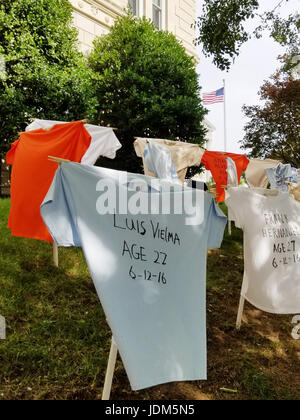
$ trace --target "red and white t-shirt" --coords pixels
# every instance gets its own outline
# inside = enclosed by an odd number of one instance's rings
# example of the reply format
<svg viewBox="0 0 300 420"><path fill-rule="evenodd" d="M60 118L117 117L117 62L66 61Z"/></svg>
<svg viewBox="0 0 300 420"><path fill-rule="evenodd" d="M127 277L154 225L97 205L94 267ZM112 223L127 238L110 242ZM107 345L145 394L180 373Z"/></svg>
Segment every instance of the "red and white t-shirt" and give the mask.
<svg viewBox="0 0 300 420"><path fill-rule="evenodd" d="M58 123L36 120L20 137L16 142L12 144L11 149L7 154L7 163L13 166L11 182L11 208L8 225L13 236L23 237L53 242L52 238L40 215L40 207L49 189L58 166L58 164L48 160L48 156L53 156L81 163L93 165L100 155L114 158L117 149L121 147L112 129L94 126L85 125L81 122L63 123Z"/></svg>
<svg viewBox="0 0 300 420"><path fill-rule="evenodd" d="M226 156L232 159L236 166L237 171L238 183L244 170L245 171L249 163L249 159L245 155L239 154L221 152L207 151L203 154L202 162L207 170L211 171L213 177L216 183L217 202L221 202L225 200L225 191L223 187L227 186L228 178L227 169L227 165Z"/></svg>

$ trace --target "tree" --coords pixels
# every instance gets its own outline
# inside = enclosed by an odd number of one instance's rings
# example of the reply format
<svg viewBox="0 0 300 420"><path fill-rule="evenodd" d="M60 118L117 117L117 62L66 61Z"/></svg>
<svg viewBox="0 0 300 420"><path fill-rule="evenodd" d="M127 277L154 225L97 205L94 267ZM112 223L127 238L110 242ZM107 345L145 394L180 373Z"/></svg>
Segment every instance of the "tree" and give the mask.
<svg viewBox="0 0 300 420"><path fill-rule="evenodd" d="M278 0L278 4L274 9L262 14L257 13L260 4L260 0L203 0L202 13L197 22L199 34L197 43L202 45L203 51L206 56L212 56L214 64L222 70L229 70L232 62L239 53L241 47L252 35L260 39L264 30L268 30L272 38L281 45L285 46L290 57L299 53L300 38L299 34L300 26L300 20L299 13L292 14L286 18L280 17L280 8L291 0ZM260 20L259 26L251 33L245 29L245 23L255 17Z"/></svg>
<svg viewBox="0 0 300 420"><path fill-rule="evenodd" d="M263 85L260 91L261 100L265 101L264 106L244 106L243 110L245 114L250 120L245 127L246 134L242 142L242 148L250 150L250 157L275 158L291 164L296 167L300 167L300 79L296 80L291 79L288 75L282 76L278 73Z"/></svg>
<svg viewBox="0 0 300 420"><path fill-rule="evenodd" d="M68 0L0 0L0 116L0 153L6 151L10 142L16 137L18 132L24 129L31 117L62 120L66 121L94 116L97 103L92 82L91 73L83 56L78 50L77 39L77 32L72 26L72 9Z"/></svg>
<svg viewBox="0 0 300 420"><path fill-rule="evenodd" d="M123 145L122 154L122 161L117 161L118 168L133 171L141 171L140 161L135 157L133 146L134 136L172 139L192 142L201 145L205 140L205 129L201 124L207 111L202 106L200 94L200 88L193 58L187 55L183 46L176 40L175 36L167 32L157 30L154 24L144 18L139 19L130 14L118 19L108 34L97 39L89 59L90 66L97 75L95 82L99 104L98 123L102 125L110 125L118 128L118 136Z"/></svg>

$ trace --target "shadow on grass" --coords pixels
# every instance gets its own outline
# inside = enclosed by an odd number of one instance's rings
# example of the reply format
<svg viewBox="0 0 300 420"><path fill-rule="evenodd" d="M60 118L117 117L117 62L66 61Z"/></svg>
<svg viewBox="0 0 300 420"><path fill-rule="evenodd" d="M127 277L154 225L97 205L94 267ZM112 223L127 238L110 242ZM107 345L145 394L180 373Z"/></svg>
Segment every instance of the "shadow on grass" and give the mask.
<svg viewBox="0 0 300 420"><path fill-rule="evenodd" d="M11 237L6 226L10 200L0 200L0 313L7 318L7 340L0 341L0 399L100 399L110 345L111 334L91 279L81 249L60 249L60 268L52 266L52 244ZM246 305L243 328L239 332L234 329L243 275L243 256L242 231L233 228L233 234L230 238L226 232L221 250L209 251L208 264L207 311L208 317L208 382L199 382L167 384L139 392L132 392L122 362L118 360L112 391L112 399L146 399L150 400L193 399L300 399L300 381L299 377L300 343L291 338L291 317L270 315L257 310L250 305ZM236 390L237 394L230 394L220 391L223 387Z"/></svg>

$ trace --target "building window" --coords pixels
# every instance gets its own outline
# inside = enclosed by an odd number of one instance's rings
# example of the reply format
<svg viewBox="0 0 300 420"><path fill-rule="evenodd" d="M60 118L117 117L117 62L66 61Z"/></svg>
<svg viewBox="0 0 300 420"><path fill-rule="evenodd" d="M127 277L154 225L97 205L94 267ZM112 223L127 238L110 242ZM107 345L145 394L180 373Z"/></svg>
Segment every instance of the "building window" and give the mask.
<svg viewBox="0 0 300 420"><path fill-rule="evenodd" d="M153 21L155 25L158 29L165 29L165 9L164 11L165 5L165 0L152 0L153 7L152 5L153 13Z"/></svg>
<svg viewBox="0 0 300 420"><path fill-rule="evenodd" d="M129 5L130 9L134 15L138 16L139 15L138 0L129 0Z"/></svg>
<svg viewBox="0 0 300 420"><path fill-rule="evenodd" d="M139 16L137 17L142 17L144 12L143 10L143 6L144 0L129 0L129 5L130 9L134 15Z"/></svg>

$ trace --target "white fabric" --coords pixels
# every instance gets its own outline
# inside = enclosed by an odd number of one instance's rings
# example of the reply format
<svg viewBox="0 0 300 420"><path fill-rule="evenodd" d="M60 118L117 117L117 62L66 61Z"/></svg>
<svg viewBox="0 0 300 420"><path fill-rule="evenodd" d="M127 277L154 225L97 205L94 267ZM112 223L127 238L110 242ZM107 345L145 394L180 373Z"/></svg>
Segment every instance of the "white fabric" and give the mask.
<svg viewBox="0 0 300 420"><path fill-rule="evenodd" d="M60 124L64 124L67 122L57 121L45 120L35 119L32 123L27 126L25 130L26 132L40 129L49 130L55 125Z"/></svg>
<svg viewBox="0 0 300 420"><path fill-rule="evenodd" d="M227 170L228 177L227 186L230 187L238 187L239 184L237 170L235 162L229 157L226 157L227 166Z"/></svg>
<svg viewBox="0 0 300 420"><path fill-rule="evenodd" d="M168 147L152 142L153 143L149 143L144 151L144 156L145 162L149 170L154 173L157 178L167 181L171 182L175 182L179 183L179 179L177 174L175 165L173 159L172 154Z"/></svg>
<svg viewBox="0 0 300 420"><path fill-rule="evenodd" d="M102 127L89 124L85 124L85 128L91 136L91 142L90 146L83 157L81 161L82 164L90 165L92 166L96 163L97 159L101 156L113 159L116 157L116 152L122 147L114 132L112 128ZM66 124L66 122L35 119L30 125L26 127L26 132L31 131L39 129L50 130L54 125L61 124Z"/></svg>
<svg viewBox="0 0 300 420"><path fill-rule="evenodd" d="M289 192L294 198L296 200L300 202L300 184L292 183L287 183L287 184L289 188Z"/></svg>
<svg viewBox="0 0 300 420"><path fill-rule="evenodd" d="M122 147L114 132L111 128L101 127L88 124L84 124L87 130L92 137L91 144L85 155L83 156L82 161L83 164L94 165L97 160L100 156L106 157L110 159L115 159L117 150L118 150Z"/></svg>
<svg viewBox="0 0 300 420"><path fill-rule="evenodd" d="M239 184L237 170L235 162L230 157L226 157L227 167L226 171L228 175L227 180L227 186L230 187L238 187ZM232 209L228 208L228 220L229 222L234 221L235 217L232 213Z"/></svg>
<svg viewBox="0 0 300 420"><path fill-rule="evenodd" d="M244 230L244 251L245 267L242 291L242 296L252 304L263 311L280 314L293 314L300 313L300 203L295 200L286 192L258 189L230 188L228 192L229 196L226 200L227 206L233 210L236 225Z"/></svg>

